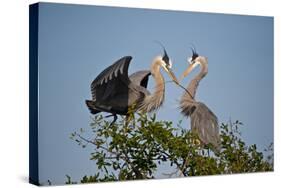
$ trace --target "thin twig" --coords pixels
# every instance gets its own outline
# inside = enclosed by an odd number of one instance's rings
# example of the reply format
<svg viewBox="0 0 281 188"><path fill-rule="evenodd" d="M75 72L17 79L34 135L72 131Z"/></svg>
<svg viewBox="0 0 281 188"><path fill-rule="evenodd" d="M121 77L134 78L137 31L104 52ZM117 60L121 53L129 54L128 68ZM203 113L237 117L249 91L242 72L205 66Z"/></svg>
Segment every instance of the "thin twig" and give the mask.
<svg viewBox="0 0 281 188"><path fill-rule="evenodd" d="M96 146L101 148L102 149L106 150L106 151L115 155L118 155L115 157L109 157L112 159L116 159L117 157L117 156L122 159L128 164L129 164L131 168L134 172L136 174L137 178L139 178L143 179L144 177L144 175L131 163L130 158L126 152L124 152L124 156L116 152L112 151L105 147L100 145L98 145L93 141L85 138L79 134L76 133L77 136L82 140L88 143L90 143Z"/></svg>
<svg viewBox="0 0 281 188"><path fill-rule="evenodd" d="M177 161L173 161L173 163L175 163L177 167L178 170L177 171L170 174L170 175L173 174L171 175L178 173L179 170L181 173L181 175L185 176L185 174L183 172L183 168L181 168L179 163ZM168 156L168 158L172 159L171 158L171 157L167 152L163 151L161 151L162 153ZM163 175L165 175L164 173Z"/></svg>

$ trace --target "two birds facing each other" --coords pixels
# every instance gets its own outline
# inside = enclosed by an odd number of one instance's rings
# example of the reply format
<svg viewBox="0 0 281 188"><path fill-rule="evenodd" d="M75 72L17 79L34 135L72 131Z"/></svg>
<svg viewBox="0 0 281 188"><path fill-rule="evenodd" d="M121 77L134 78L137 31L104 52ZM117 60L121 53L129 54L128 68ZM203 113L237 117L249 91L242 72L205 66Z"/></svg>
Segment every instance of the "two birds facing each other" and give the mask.
<svg viewBox="0 0 281 188"><path fill-rule="evenodd" d="M151 112L155 111L161 107L164 101L165 89L165 81L160 71L161 67L166 72L177 85L185 90L181 98L179 106L183 115L191 120L191 131L199 135L198 136L201 142L206 145L211 144L217 152L220 150L220 142L218 121L216 116L205 104L195 100L196 91L200 81L208 74L208 62L206 57L198 55L194 48L192 51L192 56L188 60L189 65L182 75L180 79L181 80L187 76L193 69L199 65L201 68L200 72L192 79L186 88L180 85L178 80L172 70L172 63L164 47L164 55L156 57L153 61L149 70L144 70L128 75L128 68L132 58L131 56L127 56L123 57L107 68L100 73L91 84L92 100L86 100L86 104L92 114L96 114L102 112L106 112L111 113L114 118L112 125L117 119L117 115L128 115L128 111L133 106L134 111ZM150 93L147 89L148 80L150 75L154 78L156 84L153 93Z"/></svg>

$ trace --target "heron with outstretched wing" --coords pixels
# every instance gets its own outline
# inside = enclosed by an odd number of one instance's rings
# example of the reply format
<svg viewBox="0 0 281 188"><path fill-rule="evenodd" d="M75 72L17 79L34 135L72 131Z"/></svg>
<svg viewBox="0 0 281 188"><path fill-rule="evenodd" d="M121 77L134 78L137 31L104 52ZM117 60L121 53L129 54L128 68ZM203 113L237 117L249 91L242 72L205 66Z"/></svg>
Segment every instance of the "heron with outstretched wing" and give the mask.
<svg viewBox="0 0 281 188"><path fill-rule="evenodd" d="M114 117L112 124L116 121L118 115L128 115L129 109L133 108L134 111L151 112L156 110L162 106L165 94L165 81L160 71L161 68L166 71L175 83L178 83L177 79L171 69L172 68L172 64L168 55L164 47L164 56L157 56L152 62L150 70L145 70L136 72L129 76L128 75L128 70L132 57L128 56L123 57L107 68L98 75L92 83L91 86L92 100L86 100L86 104L92 114L96 114L100 112L106 112L111 113ZM150 74L153 77L156 83L155 89L152 94L147 90L147 86Z"/></svg>

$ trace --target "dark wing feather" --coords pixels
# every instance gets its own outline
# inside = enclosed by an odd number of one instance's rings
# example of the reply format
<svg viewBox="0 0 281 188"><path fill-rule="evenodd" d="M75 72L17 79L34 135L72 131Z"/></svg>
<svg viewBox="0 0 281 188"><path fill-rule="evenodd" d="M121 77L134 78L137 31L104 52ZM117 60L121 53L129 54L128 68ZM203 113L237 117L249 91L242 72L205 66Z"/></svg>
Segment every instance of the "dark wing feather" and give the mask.
<svg viewBox="0 0 281 188"><path fill-rule="evenodd" d="M104 100L109 96L114 94L114 90L116 93L116 88L120 89L128 90L127 86L129 85L130 81L128 77L128 69L130 62L132 58L131 56L125 56L120 59L100 73L92 83L91 85L91 89L93 101L100 100Z"/></svg>
<svg viewBox="0 0 281 188"><path fill-rule="evenodd" d="M151 74L152 73L148 70L144 70L142 71L138 71L130 75L129 79L130 79L132 83L143 87L146 88L147 88L149 77Z"/></svg>

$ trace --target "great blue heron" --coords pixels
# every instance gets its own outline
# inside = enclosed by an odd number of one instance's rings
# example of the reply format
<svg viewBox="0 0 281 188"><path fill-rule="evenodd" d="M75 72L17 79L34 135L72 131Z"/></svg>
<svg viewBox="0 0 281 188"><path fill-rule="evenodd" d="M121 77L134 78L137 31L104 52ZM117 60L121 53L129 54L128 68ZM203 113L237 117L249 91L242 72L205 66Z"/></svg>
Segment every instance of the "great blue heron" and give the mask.
<svg viewBox="0 0 281 188"><path fill-rule="evenodd" d="M201 69L199 73L191 80L187 87L187 91L190 93L185 92L181 98L180 103L180 107L185 117L190 117L191 121L191 131L197 134L201 142L205 145L211 144L215 151L219 153L220 147L220 140L219 131L218 120L215 114L203 103L196 101L194 97L200 81L207 75L208 71L208 61L206 57L200 56L196 53L195 49L192 48L192 57L188 59L190 66L185 70L180 79L181 80L189 74L196 66L200 65Z"/></svg>
<svg viewBox="0 0 281 188"><path fill-rule="evenodd" d="M172 64L164 47L164 56L157 56L152 62L150 71L146 70L136 72L129 76L128 75L128 68L132 58L131 56L127 56L123 57L107 68L98 75L91 85L92 100L86 100L86 104L92 114L96 114L100 112L106 112L111 113L114 117L112 124L117 120L117 114L122 115L128 115L129 109L133 108L133 111L139 110L143 112L151 112L156 110L163 104L165 93L165 85L164 78L160 71L161 67L167 72L174 82L178 83L177 79L171 69ZM153 95L147 89L148 80L150 75L155 79L156 85Z"/></svg>

